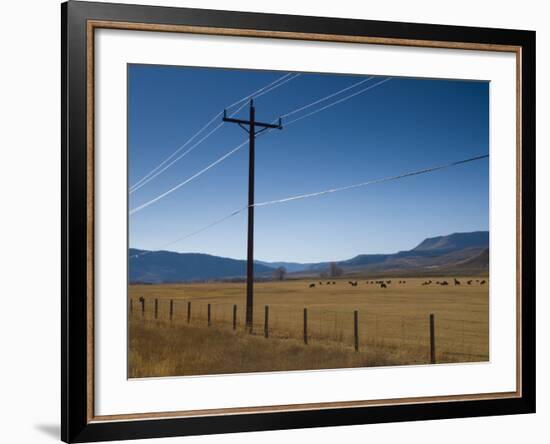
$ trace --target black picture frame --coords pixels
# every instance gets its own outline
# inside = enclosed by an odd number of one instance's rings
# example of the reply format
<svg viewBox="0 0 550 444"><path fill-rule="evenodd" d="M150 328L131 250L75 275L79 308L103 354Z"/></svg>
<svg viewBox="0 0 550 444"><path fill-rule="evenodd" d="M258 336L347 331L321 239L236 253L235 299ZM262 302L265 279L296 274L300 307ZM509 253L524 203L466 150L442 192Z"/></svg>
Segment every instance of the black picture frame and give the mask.
<svg viewBox="0 0 550 444"><path fill-rule="evenodd" d="M535 412L535 129L535 32L512 30L298 16L70 1L61 5L62 103L62 176L62 265L61 286L62 314L61 437L64 442L83 442L301 428L529 413ZM445 42L479 43L489 45L513 45L521 48L521 198L519 202L521 214L521 328L519 332L521 351L521 396L510 398L385 405L274 412L108 421L95 421L89 414L89 377L88 342L91 332L87 297L89 272L88 267L87 145L89 136L87 130L87 24L88 20L96 20L286 32Z"/></svg>

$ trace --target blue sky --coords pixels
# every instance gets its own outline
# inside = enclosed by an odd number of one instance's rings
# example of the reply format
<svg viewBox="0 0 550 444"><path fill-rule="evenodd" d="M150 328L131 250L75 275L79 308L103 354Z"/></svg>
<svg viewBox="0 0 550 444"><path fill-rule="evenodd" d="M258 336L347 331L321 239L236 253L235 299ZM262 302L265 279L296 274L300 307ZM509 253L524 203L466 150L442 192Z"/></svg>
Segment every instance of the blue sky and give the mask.
<svg viewBox="0 0 550 444"><path fill-rule="evenodd" d="M484 82L394 78L387 83L256 140L256 202L264 201L361 182L489 153L489 84ZM412 248L425 238L457 232L488 230L489 184L489 161L483 160L428 174L299 201L257 208L255 214L255 259L310 262L347 259L361 253L388 253ZM174 151L224 107L281 77L285 72L129 65L128 112L129 185L133 185ZM246 146L238 152L188 184L139 212L129 215L129 246L135 248L156 249L173 240L198 229L247 204L248 150ZM153 198L197 172L246 139L246 133L235 124L225 124L210 138L159 176L129 196L129 209L133 208ZM365 76L305 73L255 101L257 120L268 121L361 80ZM246 211L214 227L164 249L183 252L200 252L241 259L246 257ZM244 108L238 116L246 119L248 110ZM377 82L375 78L363 86Z"/></svg>

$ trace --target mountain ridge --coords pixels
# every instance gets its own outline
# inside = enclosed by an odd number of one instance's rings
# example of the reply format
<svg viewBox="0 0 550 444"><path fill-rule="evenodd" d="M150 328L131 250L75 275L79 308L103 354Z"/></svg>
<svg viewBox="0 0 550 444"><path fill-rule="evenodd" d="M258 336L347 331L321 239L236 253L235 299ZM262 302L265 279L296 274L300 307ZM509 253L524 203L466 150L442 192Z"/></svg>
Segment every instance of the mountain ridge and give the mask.
<svg viewBox="0 0 550 444"><path fill-rule="evenodd" d="M474 273L483 273L489 270L489 231L474 231L426 238L412 249L385 254L361 254L343 261L333 261L347 274L417 273L422 274L438 270L449 272L458 271ZM150 251L129 248L129 282L160 283L230 279L242 280L246 274L246 260L228 258L202 253L181 253L166 251ZM291 278L317 275L327 272L331 262L305 263L286 261L269 262L257 260L253 265L256 278L270 278L277 267L284 267Z"/></svg>
<svg viewBox="0 0 550 444"><path fill-rule="evenodd" d="M129 282L160 283L218 279L239 278L246 274L246 261L242 260L227 258L201 253L181 253L166 251L151 251L129 248ZM255 263L254 268L255 274L271 273L274 269Z"/></svg>

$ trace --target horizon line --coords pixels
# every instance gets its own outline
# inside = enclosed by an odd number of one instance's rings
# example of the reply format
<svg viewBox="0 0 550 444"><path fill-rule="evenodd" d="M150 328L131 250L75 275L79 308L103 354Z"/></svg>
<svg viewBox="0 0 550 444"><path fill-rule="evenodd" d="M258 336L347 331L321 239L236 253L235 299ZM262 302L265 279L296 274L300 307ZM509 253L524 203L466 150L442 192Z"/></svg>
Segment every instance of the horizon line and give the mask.
<svg viewBox="0 0 550 444"><path fill-rule="evenodd" d="M297 260L296 261L290 260L272 260L254 259L254 262L263 262L274 263L281 262L303 264L331 262L337 263L346 261L362 255L387 255L396 254L400 252L413 250L423 243L424 241L436 238L463 234L486 233L490 234L490 230L485 230L461 231L447 234L426 237L415 245L415 246L409 249L400 249L394 252L380 253L357 253L353 256L342 259L314 260L303 261ZM150 250L128 246L128 252L133 249L149 253L158 252L164 252L178 254L197 254L210 256L233 260L246 261L246 258L239 258L226 256L222 256L218 254L207 253L203 252L183 251L177 251L161 249L159 250Z"/></svg>

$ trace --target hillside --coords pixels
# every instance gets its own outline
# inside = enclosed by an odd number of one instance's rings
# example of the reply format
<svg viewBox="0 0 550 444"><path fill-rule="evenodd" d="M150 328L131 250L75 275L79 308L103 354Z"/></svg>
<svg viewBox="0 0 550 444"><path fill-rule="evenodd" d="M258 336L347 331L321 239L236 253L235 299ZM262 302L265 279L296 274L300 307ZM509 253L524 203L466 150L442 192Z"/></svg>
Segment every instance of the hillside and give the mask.
<svg viewBox="0 0 550 444"><path fill-rule="evenodd" d="M477 231L479 232L461 233L455 233L450 235L427 238L411 251L418 252L433 252L454 251L467 248L485 247L489 245L489 231Z"/></svg>
<svg viewBox="0 0 550 444"><path fill-rule="evenodd" d="M452 273L487 274L489 267L489 234L486 230L468 233L457 233L425 239L413 249L390 254L362 254L336 264L347 274L352 275L427 275L437 273ZM243 278L246 274L246 261L196 253L180 253L164 251L147 252L143 250L129 249L129 282L158 283ZM329 269L329 262L311 263L302 263L283 261L276 262L256 261L254 268L256 277L271 277L275 269L282 266L286 268L289 278L316 276Z"/></svg>
<svg viewBox="0 0 550 444"><path fill-rule="evenodd" d="M238 278L246 275L246 261L220 257L206 254L194 253L180 253L165 251L148 252L143 250L129 249L129 282L159 283L166 282L179 282L197 280L209 280ZM255 274L270 273L274 272L272 268L259 264L254 265Z"/></svg>

